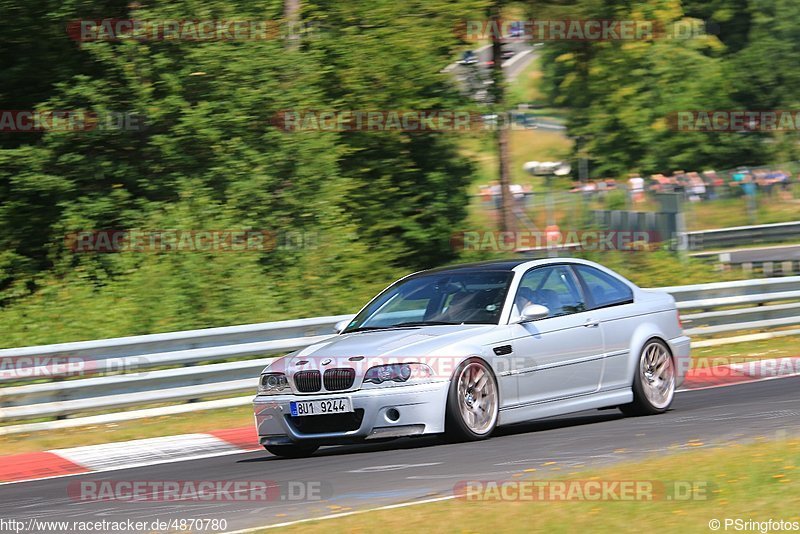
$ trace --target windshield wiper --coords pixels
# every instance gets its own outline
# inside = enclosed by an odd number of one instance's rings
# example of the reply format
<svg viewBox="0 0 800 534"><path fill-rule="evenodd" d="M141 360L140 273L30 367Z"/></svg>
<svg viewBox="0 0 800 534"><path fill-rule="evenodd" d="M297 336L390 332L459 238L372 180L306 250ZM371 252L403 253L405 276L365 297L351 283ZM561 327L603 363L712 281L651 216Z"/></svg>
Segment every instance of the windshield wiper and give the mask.
<svg viewBox="0 0 800 534"><path fill-rule="evenodd" d="M390 328L391 327L386 327L366 326L356 328L352 329L343 331L342 333L351 333L355 332L366 331L381 330L386 328Z"/></svg>
<svg viewBox="0 0 800 534"><path fill-rule="evenodd" d="M446 322L440 321L419 321L417 322L409 322L399 323L392 326L397 327L410 327L438 325L456 325L461 323Z"/></svg>
<svg viewBox="0 0 800 534"><path fill-rule="evenodd" d="M437 325L456 325L461 323L444 322L440 321L421 321L417 322L407 322L384 326L364 326L345 331L342 333L350 333L362 331L371 331L398 328L407 328Z"/></svg>

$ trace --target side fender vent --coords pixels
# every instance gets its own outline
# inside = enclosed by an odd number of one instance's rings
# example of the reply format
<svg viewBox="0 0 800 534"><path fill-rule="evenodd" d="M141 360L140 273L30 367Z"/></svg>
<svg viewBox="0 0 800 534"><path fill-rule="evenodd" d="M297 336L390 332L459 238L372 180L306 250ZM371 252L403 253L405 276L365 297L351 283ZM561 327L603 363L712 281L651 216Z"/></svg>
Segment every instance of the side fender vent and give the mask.
<svg viewBox="0 0 800 534"><path fill-rule="evenodd" d="M502 356L510 354L513 352L512 347L511 345L505 345L501 346L495 347L493 349L494 353L498 356Z"/></svg>

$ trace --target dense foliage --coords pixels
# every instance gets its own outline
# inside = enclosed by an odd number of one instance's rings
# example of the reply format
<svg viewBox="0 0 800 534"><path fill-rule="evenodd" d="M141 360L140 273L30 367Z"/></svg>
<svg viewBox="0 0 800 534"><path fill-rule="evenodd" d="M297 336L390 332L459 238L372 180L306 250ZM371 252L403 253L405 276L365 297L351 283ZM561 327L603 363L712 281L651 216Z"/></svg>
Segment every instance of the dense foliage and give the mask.
<svg viewBox="0 0 800 534"><path fill-rule="evenodd" d="M152 2L146 5L79 1L44 1L28 8L3 0L0 9L7 41L2 55L6 68L0 91L4 109L89 110L99 113L132 112L144 118L145 129L6 133L0 155L0 319L6 326L4 344L20 344L327 314L352 311L364 298L401 272L433 266L454 259L448 236L465 216L466 192L473 166L457 154L457 135L429 132L283 131L273 120L283 110L343 111L348 110L450 109L466 104L442 69L450 60L458 43L452 24L480 5L469 2L321 1L304 3L303 22L320 25L295 43L285 39L189 41L131 39L77 43L64 31L70 20L104 18L147 20L281 20L283 2L223 0ZM65 234L94 229L268 230L281 235L314 236L310 246L282 247L263 252L74 254L65 244Z"/></svg>
<svg viewBox="0 0 800 534"><path fill-rule="evenodd" d="M705 110L794 110L800 93L795 79L799 70L792 64L800 39L790 28L800 13L800 6L792 0L652 0L644 2L621 0L584 0L572 2L537 2L530 14L545 6L549 16L557 18L639 20L653 21L668 35L647 40L552 41L545 48L546 90L552 103L570 108L570 134L578 140L578 149L592 161L593 175L620 177L632 171L668 173L677 169L727 168L796 159L796 133L771 135L760 133L678 131L669 120L678 111ZM693 28L692 38L682 38Z"/></svg>
<svg viewBox="0 0 800 534"><path fill-rule="evenodd" d="M485 17L491 3L532 18L641 18L669 24L690 19L707 20L716 33L690 39L590 42L549 41L543 49L544 87L552 104L569 109L569 135L578 138L577 150L591 158L593 173L621 176L628 172L723 167L795 156L795 137L672 132L664 117L680 109L792 109L799 97L795 59L800 40L793 26L800 9L794 0L568 0L509 2L478 0L301 0L300 39L220 40L135 40L78 42L67 33L70 21L83 19L194 20L281 20L286 6L279 0L184 0L141 3L113 0L0 0L1 49L0 110L85 110L100 114L131 113L143 119L145 128L0 134L0 345L12 346L349 312L399 274L457 260L449 236L464 228L468 187L474 178L474 165L460 153L461 134L431 132L283 131L273 120L284 110L417 110L475 108L443 68L469 45L459 40L458 23ZM257 230L313 236L313 246L233 253L224 252L75 254L64 238L75 231L104 230Z"/></svg>

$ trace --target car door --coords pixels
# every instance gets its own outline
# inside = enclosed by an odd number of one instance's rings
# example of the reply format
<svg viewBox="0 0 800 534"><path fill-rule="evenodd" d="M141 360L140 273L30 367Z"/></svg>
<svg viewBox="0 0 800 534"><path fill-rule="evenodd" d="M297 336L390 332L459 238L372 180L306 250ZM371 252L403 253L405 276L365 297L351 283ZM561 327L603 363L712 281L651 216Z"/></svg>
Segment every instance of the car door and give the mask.
<svg viewBox="0 0 800 534"><path fill-rule="evenodd" d="M609 273L588 265L575 265L574 269L587 297L587 305L594 319L599 321L605 348L605 363L603 376L601 380L601 389L608 390L629 386L628 372L631 337L643 319L635 313L634 296L633 291L628 284Z"/></svg>
<svg viewBox="0 0 800 534"><path fill-rule="evenodd" d="M524 405L591 393L598 390L603 370L603 340L599 325L586 310L586 304L582 289L569 265L535 267L523 275L515 298L512 322L519 316L526 297L533 297L533 303L546 306L550 311L548 317L527 323L510 325L515 354L515 373L518 385L518 404Z"/></svg>

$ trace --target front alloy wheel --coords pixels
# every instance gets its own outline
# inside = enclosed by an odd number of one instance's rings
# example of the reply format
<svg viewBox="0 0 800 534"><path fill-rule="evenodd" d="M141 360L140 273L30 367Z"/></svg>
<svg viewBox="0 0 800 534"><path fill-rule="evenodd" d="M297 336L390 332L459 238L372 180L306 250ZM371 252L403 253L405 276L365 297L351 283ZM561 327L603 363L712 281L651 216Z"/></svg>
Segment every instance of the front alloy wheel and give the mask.
<svg viewBox="0 0 800 534"><path fill-rule="evenodd" d="M649 415L663 413L670 407L674 397L676 380L674 363L669 350L665 343L660 340L651 340L643 347L633 385L634 401L630 404L619 407L625 415Z"/></svg>
<svg viewBox="0 0 800 534"><path fill-rule="evenodd" d="M484 361L477 358L471 358L461 364L454 375L448 394L445 425L446 435L451 441L470 441L488 438L496 427L498 415L499 401L497 382L492 372Z"/></svg>

